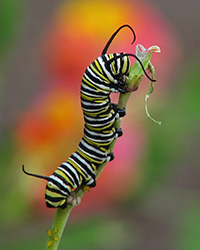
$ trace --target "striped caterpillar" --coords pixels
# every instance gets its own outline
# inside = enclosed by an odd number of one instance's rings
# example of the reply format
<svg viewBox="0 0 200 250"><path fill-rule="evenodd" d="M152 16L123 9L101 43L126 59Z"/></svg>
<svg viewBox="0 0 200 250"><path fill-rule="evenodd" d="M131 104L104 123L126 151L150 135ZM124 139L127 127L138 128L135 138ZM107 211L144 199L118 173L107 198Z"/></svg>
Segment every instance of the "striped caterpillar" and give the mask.
<svg viewBox="0 0 200 250"><path fill-rule="evenodd" d="M27 172L23 164L22 168L25 174L47 180L45 195L45 200L47 207L64 208L68 205L71 192L81 186L86 186L93 187L97 184L95 178L99 165L103 163L114 159L114 155L109 149L111 142L116 138L122 135L122 130L114 128L114 123L118 118L123 117L126 113L124 109L118 109L116 104L111 103L110 98L110 93L126 93L125 84L131 68L130 56L136 57L147 77L152 81L152 79L147 75L143 66L139 59L133 54L122 53L106 54L109 47L114 38L122 28L127 27L130 29L133 35L133 44L136 38L134 31L129 25L122 25L113 33L102 52L101 56L92 62L87 68L82 78L81 89L81 105L83 112L85 124L84 127L84 133L76 151L64 162L48 177Z"/></svg>

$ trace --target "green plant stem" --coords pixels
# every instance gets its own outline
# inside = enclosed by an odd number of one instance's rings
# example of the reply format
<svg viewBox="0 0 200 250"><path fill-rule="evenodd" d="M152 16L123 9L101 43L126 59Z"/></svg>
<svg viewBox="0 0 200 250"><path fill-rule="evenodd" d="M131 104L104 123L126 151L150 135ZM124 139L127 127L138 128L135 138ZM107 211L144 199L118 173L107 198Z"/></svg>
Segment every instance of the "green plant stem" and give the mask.
<svg viewBox="0 0 200 250"><path fill-rule="evenodd" d="M45 250L57 250L61 238L66 224L69 217L71 211L75 205L67 205L69 206L65 209L57 208L53 224L51 230L48 231L48 235L49 237L46 246ZM118 108L121 109L125 109L131 94L131 92L129 92L125 94L120 94L118 104ZM130 88L132 88L137 85L138 85L141 79L136 76L135 76L128 82L127 83ZM83 188L79 188L81 189L77 189L74 193L74 196L82 198L83 196L86 192ZM104 163L99 166L96 176L97 179L101 173L106 165L108 163ZM114 126L119 129L121 125L121 119L119 119L115 122ZM111 144L110 147L110 151L112 152L116 142L116 139L114 139Z"/></svg>

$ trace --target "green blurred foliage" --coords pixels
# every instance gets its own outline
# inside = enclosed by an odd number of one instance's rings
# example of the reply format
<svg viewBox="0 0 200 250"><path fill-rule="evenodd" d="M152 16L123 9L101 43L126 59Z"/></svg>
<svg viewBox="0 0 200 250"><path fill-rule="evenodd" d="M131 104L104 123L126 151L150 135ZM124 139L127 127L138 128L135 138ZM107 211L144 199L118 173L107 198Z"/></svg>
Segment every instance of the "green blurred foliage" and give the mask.
<svg viewBox="0 0 200 250"><path fill-rule="evenodd" d="M12 45L13 45L20 27L20 23L22 20L22 16L24 4L24 0L1 0L0 5L0 50L1 60L6 58L4 57L7 56L10 49Z"/></svg>
<svg viewBox="0 0 200 250"><path fill-rule="evenodd" d="M135 246L131 244L130 238L136 243L136 231L127 233L127 226L121 219L118 221L112 219L112 218L100 215L98 218L89 219L81 223L76 226L71 226L67 228L64 234L60 245L60 249L66 249L67 244L69 250L84 249L82 250L91 249L128 249Z"/></svg>
<svg viewBox="0 0 200 250"><path fill-rule="evenodd" d="M13 158L15 150L15 143L10 128L1 136L0 147L1 156L0 159L0 176L4 176L1 181L1 190L4 190L1 195L4 204L0 208L0 215L1 213L0 221L1 223L5 222L9 224L10 221L14 222L19 220L19 211L23 211L22 205L20 201L20 193L16 193L16 183L13 182L12 177L14 175L12 166L13 162ZM15 44L16 40L20 33L21 22L23 15L22 15L24 8L24 0L1 0L0 3L0 84L3 85L3 78L5 74L6 64L9 54L12 49L13 45ZM13 204L16 207L13 210Z"/></svg>
<svg viewBox="0 0 200 250"><path fill-rule="evenodd" d="M22 14L24 10L24 0L1 0L0 3L0 98L2 97L3 93L2 87L3 87L6 68L7 62L9 58L10 53L15 42L20 33L19 30L20 29L23 15Z"/></svg>
<svg viewBox="0 0 200 250"><path fill-rule="evenodd" d="M187 249L195 250L199 250L200 246L200 236L199 238L200 230L200 214L199 216L200 206L199 197L197 197L197 200L192 203L192 204L182 211L180 211L180 214L178 218L177 225L177 229L174 236L174 249L179 250L189 250Z"/></svg>
<svg viewBox="0 0 200 250"><path fill-rule="evenodd" d="M200 97L199 99L200 87L199 72L200 62L197 61L185 66L181 72L180 80L178 83L170 84L168 96L165 103L163 103L163 98L160 102L162 108L156 108L160 111L156 114L153 115L164 121L161 126L153 124L147 128L148 142L148 151L145 152L141 170L142 180L141 185L135 196L133 196L133 203L135 203L136 198L144 199L144 196L147 195L150 190L157 188L160 183L168 178L173 172L172 166L174 168L175 162L180 160L182 155L184 155L187 145L195 134L198 134L200 121L200 114L199 110L200 104ZM157 102L159 105L159 100Z"/></svg>

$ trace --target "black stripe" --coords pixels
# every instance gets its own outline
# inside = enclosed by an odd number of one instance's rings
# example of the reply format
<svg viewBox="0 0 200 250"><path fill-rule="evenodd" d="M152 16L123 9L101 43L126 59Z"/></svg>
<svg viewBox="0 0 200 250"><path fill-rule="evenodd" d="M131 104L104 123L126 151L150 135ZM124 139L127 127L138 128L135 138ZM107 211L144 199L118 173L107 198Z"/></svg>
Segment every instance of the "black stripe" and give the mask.
<svg viewBox="0 0 200 250"><path fill-rule="evenodd" d="M89 102L91 103L89 104L90 103L84 104L82 102L81 106L82 104L82 109L84 109L84 111L90 110L91 111L88 111L92 113L93 112L97 113L95 112L103 112L103 110L107 110L109 108L109 104L107 103L102 102L102 104L100 105L98 105L94 103Z"/></svg>
<svg viewBox="0 0 200 250"><path fill-rule="evenodd" d="M108 93L106 91L106 93L98 91L90 86L88 84L89 88L90 89L83 87L85 86L81 85L81 93L82 93L88 96L95 96L95 98L101 97L105 98L103 97L107 97ZM87 83L83 81L85 84L86 86L87 84Z"/></svg>
<svg viewBox="0 0 200 250"><path fill-rule="evenodd" d="M118 68L118 63L116 58L117 56L115 52L114 57L115 59L114 64L115 70L117 73L119 69ZM116 75L115 74L115 76L116 76Z"/></svg>
<svg viewBox="0 0 200 250"><path fill-rule="evenodd" d="M92 134L92 135L88 132L85 131L84 137L91 141L93 141L94 144L100 147L104 147L104 148L108 149L109 146L111 142L112 142L115 137L115 134L117 133L112 133L108 135L110 136L106 137L96 136Z"/></svg>
<svg viewBox="0 0 200 250"><path fill-rule="evenodd" d="M82 139L79 144L79 148L83 150L87 153L91 155L92 155L93 158L94 156L94 160L96 156L99 159L105 158L105 153L102 151L101 151L100 147L99 147L94 144L92 144L88 142L83 138ZM89 145L91 147L90 150L87 146L83 145L83 140L84 142L84 143ZM97 152L94 150L97 150L101 152Z"/></svg>
<svg viewBox="0 0 200 250"><path fill-rule="evenodd" d="M113 131L112 131L109 133L103 133L102 131L98 133L93 131L94 130L87 129L87 131L84 127L84 134L87 136L93 138L91 139L101 140L103 143L104 139L105 141L111 139L115 136L116 133Z"/></svg>
<svg viewBox="0 0 200 250"><path fill-rule="evenodd" d="M116 114L107 114L107 117L99 117L101 116L95 117L90 117L86 115L84 117L85 122L89 125L91 126L94 125L99 125L95 127L98 127L105 126L109 124L109 123L113 123L115 120L115 118Z"/></svg>

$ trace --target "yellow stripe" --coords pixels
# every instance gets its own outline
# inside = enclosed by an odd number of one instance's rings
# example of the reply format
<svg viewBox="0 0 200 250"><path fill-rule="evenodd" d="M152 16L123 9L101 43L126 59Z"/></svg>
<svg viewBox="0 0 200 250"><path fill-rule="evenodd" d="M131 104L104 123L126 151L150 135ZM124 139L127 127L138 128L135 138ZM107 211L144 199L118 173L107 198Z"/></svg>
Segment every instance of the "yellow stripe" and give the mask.
<svg viewBox="0 0 200 250"><path fill-rule="evenodd" d="M114 55L112 54L108 54L109 59L115 58L114 57Z"/></svg>
<svg viewBox="0 0 200 250"><path fill-rule="evenodd" d="M92 163L91 165L93 170L95 174L97 173L97 169L96 165Z"/></svg>
<svg viewBox="0 0 200 250"><path fill-rule="evenodd" d="M46 199L44 200L53 206L53 207L57 208L59 206L60 202L54 202ZM49 245L49 242L48 243ZM50 243L50 245L51 245L51 244Z"/></svg>
<svg viewBox="0 0 200 250"><path fill-rule="evenodd" d="M103 73L103 72L99 62L96 60L94 62L96 66L101 73L102 75Z"/></svg>
<svg viewBox="0 0 200 250"><path fill-rule="evenodd" d="M106 101L105 97L100 96L98 97L94 97L88 96L82 93L81 92L81 96L84 100L89 101L87 100L92 101L96 103L102 103L102 101Z"/></svg>
<svg viewBox="0 0 200 250"><path fill-rule="evenodd" d="M108 114L107 114L103 114L98 117L99 118L104 118L108 116ZM109 114L114 114L115 113L114 110L111 110L111 112ZM106 108L105 111L107 110ZM108 106L108 108L109 108L109 107Z"/></svg>
<svg viewBox="0 0 200 250"><path fill-rule="evenodd" d="M112 129L108 130L104 130L103 133L106 134L110 134L114 132L115 132L115 128L113 126ZM88 124L86 124L86 126L89 130L94 131L95 131L93 128L93 127L88 126ZM101 128L100 130L102 130Z"/></svg>
<svg viewBox="0 0 200 250"><path fill-rule="evenodd" d="M82 93L81 92L81 97L86 100L92 101L96 99L95 97L91 97L86 95Z"/></svg>
<svg viewBox="0 0 200 250"><path fill-rule="evenodd" d="M122 72L126 72L127 67L128 69L128 74L131 68L131 66L130 59L127 57L124 58L126 59L125 62L124 67Z"/></svg>
<svg viewBox="0 0 200 250"><path fill-rule="evenodd" d="M81 97L85 100L89 100L90 102L90 100L95 102L96 103L102 103L103 100L104 102L110 100L108 98L104 96L105 97L100 96L96 97L91 97L86 95L82 93L81 92Z"/></svg>
<svg viewBox="0 0 200 250"><path fill-rule="evenodd" d="M46 189L45 194L53 198L65 198L65 196L61 194L59 194L53 191ZM70 189L69 191L71 191Z"/></svg>
<svg viewBox="0 0 200 250"><path fill-rule="evenodd" d="M87 138L84 136L84 138L88 143L92 143L99 147L101 147L109 145L112 141L110 142L104 143L102 144L98 142L96 142Z"/></svg>
<svg viewBox="0 0 200 250"><path fill-rule="evenodd" d="M124 64L122 69L122 73L125 73L128 66L128 68L129 68L128 71L129 73L130 69L130 64L128 65L129 61L129 58L128 57L124 57Z"/></svg>
<svg viewBox="0 0 200 250"><path fill-rule="evenodd" d="M77 152L85 159L90 160L88 161L93 161L93 159L92 158L88 156L79 149L77 149Z"/></svg>
<svg viewBox="0 0 200 250"><path fill-rule="evenodd" d="M115 61L114 60L111 64L112 66L113 74L116 75L117 74L116 71L115 64L114 66Z"/></svg>
<svg viewBox="0 0 200 250"><path fill-rule="evenodd" d="M62 206L66 201L66 199L63 199L59 204L59 206Z"/></svg>

